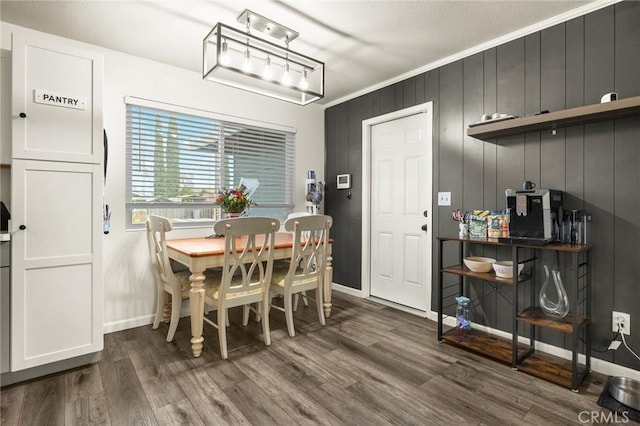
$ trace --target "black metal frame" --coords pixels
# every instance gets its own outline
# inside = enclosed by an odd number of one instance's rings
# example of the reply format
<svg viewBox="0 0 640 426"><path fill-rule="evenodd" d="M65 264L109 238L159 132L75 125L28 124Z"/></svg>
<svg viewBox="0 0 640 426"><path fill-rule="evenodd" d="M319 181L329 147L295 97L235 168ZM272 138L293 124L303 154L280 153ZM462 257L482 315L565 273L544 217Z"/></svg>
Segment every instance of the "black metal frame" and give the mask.
<svg viewBox="0 0 640 426"><path fill-rule="evenodd" d="M444 244L447 240L459 243L459 261L462 266L466 246L470 244L489 244L504 246L510 246L513 265L518 265L519 262L532 262L534 266L532 275L521 278L518 275L518 268L514 266L512 281L514 287L512 305L512 369L517 370L519 365L528 357L535 352L536 328L541 326L528 322L529 328L528 333L530 342L526 352L518 354L518 342L519 334L518 330L520 310L518 298L520 284L529 281L529 285L533 286L529 302L530 306L537 306L535 287L535 274L537 259L535 255L539 250L564 251L570 255L571 262L570 271L568 275L569 285L571 295L570 310L572 314L571 345L572 358L571 363L571 371L572 375L571 390L577 393L581 384L591 369L591 299L592 261L591 246L586 246L578 250L562 250L553 246L526 246L503 243L497 244L480 239L458 238L438 238L438 313L437 336L438 342L443 342L443 317L444 313L443 298L444 287L443 283L444 267L443 260ZM585 362L583 367L578 363L580 336L580 332L584 332L584 348ZM465 295L465 276L458 274L459 280L457 285L459 295ZM533 255L520 260L521 254L520 250L528 249L532 251ZM584 321L579 325L579 307L584 313ZM580 280L584 282L583 286L578 285ZM580 255L585 259L580 263ZM578 297L582 292L583 298Z"/></svg>

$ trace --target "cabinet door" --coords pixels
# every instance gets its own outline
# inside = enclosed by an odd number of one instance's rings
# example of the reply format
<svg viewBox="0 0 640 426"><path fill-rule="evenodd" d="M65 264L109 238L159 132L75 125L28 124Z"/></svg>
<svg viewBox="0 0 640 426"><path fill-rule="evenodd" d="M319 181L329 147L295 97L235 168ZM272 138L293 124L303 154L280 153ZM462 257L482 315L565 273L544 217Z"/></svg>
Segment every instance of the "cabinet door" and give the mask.
<svg viewBox="0 0 640 426"><path fill-rule="evenodd" d="M11 370L15 371L103 350L103 312L101 215L102 167L96 164L66 163L14 159L12 167L12 232Z"/></svg>
<svg viewBox="0 0 640 426"><path fill-rule="evenodd" d="M12 157L18 159L35 159L53 161L102 163L102 102L103 60L101 55L75 49L61 44L48 37L31 35L27 36L14 34L12 48L12 83L13 93L12 108L13 134Z"/></svg>

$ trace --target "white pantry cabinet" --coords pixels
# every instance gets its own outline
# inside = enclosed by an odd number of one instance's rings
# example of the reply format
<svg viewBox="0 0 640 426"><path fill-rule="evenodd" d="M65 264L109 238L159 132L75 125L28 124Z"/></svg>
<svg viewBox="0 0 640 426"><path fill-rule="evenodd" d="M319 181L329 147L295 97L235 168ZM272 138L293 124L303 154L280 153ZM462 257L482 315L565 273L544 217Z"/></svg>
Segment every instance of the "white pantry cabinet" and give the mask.
<svg viewBox="0 0 640 426"><path fill-rule="evenodd" d="M102 200L103 183L102 96L103 59L100 55L71 48L46 37L14 36L12 50L13 58L12 143L12 204L11 371L18 371L101 351L103 344Z"/></svg>

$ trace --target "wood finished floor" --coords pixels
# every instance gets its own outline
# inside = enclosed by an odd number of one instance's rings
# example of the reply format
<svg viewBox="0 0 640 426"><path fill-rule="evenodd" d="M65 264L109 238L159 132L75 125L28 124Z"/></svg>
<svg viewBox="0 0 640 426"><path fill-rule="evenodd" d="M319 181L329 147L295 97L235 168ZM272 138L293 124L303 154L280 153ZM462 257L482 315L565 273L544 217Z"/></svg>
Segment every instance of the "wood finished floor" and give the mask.
<svg viewBox="0 0 640 426"><path fill-rule="evenodd" d="M596 404L605 377L592 373L579 394L514 370L505 365L436 341L435 323L375 303L334 292L333 312L325 327L319 326L313 304L296 312L296 338L288 338L283 312L271 310L272 346L263 346L260 326L252 321L246 329L240 326L240 311L233 311L228 335L229 361L220 360L215 328L205 325L205 348L202 356L196 359L191 356L189 318L182 318L173 343L165 343L167 324L154 331L148 326L107 334L102 361L92 365L2 388L0 424L5 425L213 425L221 424L284 425L314 424L351 425L485 425L511 424L560 425L581 424L579 412L604 411Z"/></svg>

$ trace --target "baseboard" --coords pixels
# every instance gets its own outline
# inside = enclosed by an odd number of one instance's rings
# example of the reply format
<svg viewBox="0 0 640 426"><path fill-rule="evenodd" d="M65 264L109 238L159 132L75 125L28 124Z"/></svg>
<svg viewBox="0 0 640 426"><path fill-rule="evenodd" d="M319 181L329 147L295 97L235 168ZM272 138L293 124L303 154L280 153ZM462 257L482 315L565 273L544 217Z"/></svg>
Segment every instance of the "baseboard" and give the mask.
<svg viewBox="0 0 640 426"><path fill-rule="evenodd" d="M152 325L154 320L155 314L149 314L143 316L122 320L105 323L103 327L103 332L106 334L142 326ZM182 300L181 318L190 317L190 310L189 299Z"/></svg>
<svg viewBox="0 0 640 426"><path fill-rule="evenodd" d="M109 322L104 324L103 329L105 334L129 329L137 327L149 325L153 324L154 314L123 320Z"/></svg>
<svg viewBox="0 0 640 426"><path fill-rule="evenodd" d="M332 290L333 290L353 296L361 298L364 298L362 291L363 290L356 289L335 283L332 283Z"/></svg>
<svg viewBox="0 0 640 426"><path fill-rule="evenodd" d="M374 302L380 304L391 307L404 312L423 318L429 319L429 312L423 311L392 302L386 300L371 296L365 298Z"/></svg>

